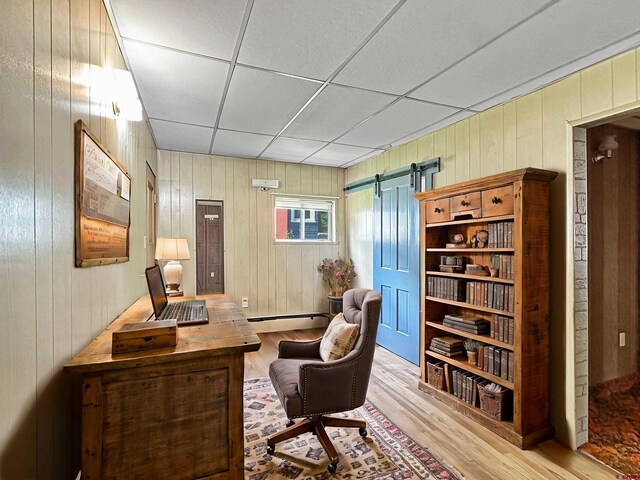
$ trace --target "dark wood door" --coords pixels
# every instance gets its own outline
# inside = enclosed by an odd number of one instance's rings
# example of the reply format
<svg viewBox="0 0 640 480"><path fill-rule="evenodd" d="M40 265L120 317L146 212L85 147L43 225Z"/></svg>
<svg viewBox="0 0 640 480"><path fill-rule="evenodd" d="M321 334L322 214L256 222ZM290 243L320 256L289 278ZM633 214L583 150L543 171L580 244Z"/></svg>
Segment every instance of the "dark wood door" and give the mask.
<svg viewBox="0 0 640 480"><path fill-rule="evenodd" d="M224 293L224 228L223 203L211 201L196 201L196 254L197 276L197 294Z"/></svg>

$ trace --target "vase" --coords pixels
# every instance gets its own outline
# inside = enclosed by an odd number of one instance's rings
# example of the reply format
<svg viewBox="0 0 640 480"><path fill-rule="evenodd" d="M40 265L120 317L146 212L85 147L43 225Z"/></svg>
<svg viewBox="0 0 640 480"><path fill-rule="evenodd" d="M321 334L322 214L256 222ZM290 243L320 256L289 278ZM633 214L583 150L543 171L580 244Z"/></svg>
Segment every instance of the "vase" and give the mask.
<svg viewBox="0 0 640 480"><path fill-rule="evenodd" d="M327 297L329 302L329 306L330 314L335 316L337 314L342 312L343 308L343 297L341 296L336 296L328 295Z"/></svg>
<svg viewBox="0 0 640 480"><path fill-rule="evenodd" d="M468 361L468 363L475 365L476 365L477 361L477 357L478 353L477 352L467 351Z"/></svg>

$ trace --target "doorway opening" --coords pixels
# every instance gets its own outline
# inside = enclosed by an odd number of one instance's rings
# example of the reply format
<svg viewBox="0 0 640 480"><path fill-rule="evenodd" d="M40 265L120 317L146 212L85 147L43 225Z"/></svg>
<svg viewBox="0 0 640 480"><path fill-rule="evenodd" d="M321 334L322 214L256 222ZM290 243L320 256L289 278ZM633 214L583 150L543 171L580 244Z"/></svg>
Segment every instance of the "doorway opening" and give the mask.
<svg viewBox="0 0 640 480"><path fill-rule="evenodd" d="M224 294L224 224L223 201L196 200L196 264L197 294Z"/></svg>
<svg viewBox="0 0 640 480"><path fill-rule="evenodd" d="M582 308L576 308L576 327L585 320L588 333L586 385L578 386L587 397L586 442L582 450L624 474L640 474L640 396L638 327L640 315L639 292L640 176L640 116L630 116L586 129L584 155L585 190L583 199L577 201L576 224L576 241L580 234L584 235L584 243L575 247L576 263L581 260L586 268L576 269L577 275L584 274L582 281L586 289L582 296Z"/></svg>

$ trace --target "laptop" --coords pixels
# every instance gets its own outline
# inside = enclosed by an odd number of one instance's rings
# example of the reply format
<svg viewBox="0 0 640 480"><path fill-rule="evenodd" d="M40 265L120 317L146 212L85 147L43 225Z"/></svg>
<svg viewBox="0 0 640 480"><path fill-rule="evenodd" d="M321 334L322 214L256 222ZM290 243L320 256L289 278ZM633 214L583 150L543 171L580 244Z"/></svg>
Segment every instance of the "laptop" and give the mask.
<svg viewBox="0 0 640 480"><path fill-rule="evenodd" d="M165 287L159 266L158 265L145 269L145 274L149 292L156 320L176 319L178 326L187 326L206 323L209 323L205 300L197 300L178 302L169 304L167 298Z"/></svg>

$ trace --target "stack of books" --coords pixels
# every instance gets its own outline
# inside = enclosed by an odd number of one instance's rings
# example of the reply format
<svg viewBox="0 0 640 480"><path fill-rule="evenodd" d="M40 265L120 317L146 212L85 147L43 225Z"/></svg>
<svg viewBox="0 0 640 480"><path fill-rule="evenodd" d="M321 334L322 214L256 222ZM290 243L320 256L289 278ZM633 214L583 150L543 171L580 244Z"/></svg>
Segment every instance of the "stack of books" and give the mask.
<svg viewBox="0 0 640 480"><path fill-rule="evenodd" d="M474 282L469 281L466 285L466 302L470 304L492 308L509 312L513 312L515 301L515 291L513 285L507 285L489 282Z"/></svg>
<svg viewBox="0 0 640 480"><path fill-rule="evenodd" d="M460 355L464 352L463 345L463 341L454 337L448 336L442 337L433 337L430 344L430 350L436 353L443 355L447 357L453 357Z"/></svg>
<svg viewBox="0 0 640 480"><path fill-rule="evenodd" d="M452 328L468 333L479 335L489 333L489 324L481 318L466 314L447 314L443 320L443 325Z"/></svg>

